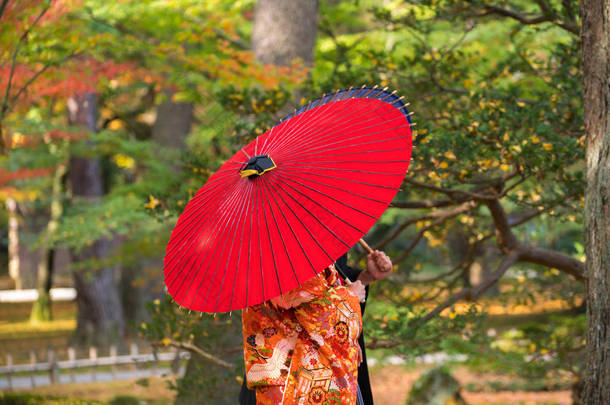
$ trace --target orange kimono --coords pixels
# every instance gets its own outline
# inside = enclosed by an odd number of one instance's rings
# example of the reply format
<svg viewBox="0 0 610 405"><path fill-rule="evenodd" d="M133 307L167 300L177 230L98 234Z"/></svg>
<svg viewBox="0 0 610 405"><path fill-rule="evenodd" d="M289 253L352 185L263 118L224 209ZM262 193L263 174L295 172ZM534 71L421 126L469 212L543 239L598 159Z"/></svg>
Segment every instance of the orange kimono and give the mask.
<svg viewBox="0 0 610 405"><path fill-rule="evenodd" d="M296 304L293 308L283 309L269 302L250 307L242 312L244 351L247 385L256 391L257 405L301 405L310 404L355 405L357 394L357 371L360 360L360 350L357 341L362 329L362 318L358 297L342 284L333 264L323 274L308 281L299 288L289 292L280 299L289 304Z"/></svg>

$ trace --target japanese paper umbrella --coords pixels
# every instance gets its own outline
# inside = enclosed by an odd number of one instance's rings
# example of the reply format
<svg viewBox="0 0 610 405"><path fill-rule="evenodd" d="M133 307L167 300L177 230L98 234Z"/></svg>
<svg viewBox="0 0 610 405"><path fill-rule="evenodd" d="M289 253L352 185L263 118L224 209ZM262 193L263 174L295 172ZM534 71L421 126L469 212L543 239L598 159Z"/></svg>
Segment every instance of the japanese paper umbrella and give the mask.
<svg viewBox="0 0 610 405"><path fill-rule="evenodd" d="M165 282L169 293L182 307L201 312L228 312L261 303L297 287L320 272L348 250L368 231L385 210L399 189L408 168L411 156L412 136L410 115L401 99L383 89L363 87L338 91L315 100L291 114L239 151L219 168L189 202L179 218L168 243L164 263Z"/></svg>

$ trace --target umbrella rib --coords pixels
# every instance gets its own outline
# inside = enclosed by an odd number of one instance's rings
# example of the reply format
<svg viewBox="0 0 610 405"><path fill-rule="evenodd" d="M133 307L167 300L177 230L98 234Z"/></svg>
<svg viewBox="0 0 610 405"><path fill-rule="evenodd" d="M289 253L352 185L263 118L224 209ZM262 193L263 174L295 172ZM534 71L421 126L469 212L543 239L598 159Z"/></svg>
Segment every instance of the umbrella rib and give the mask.
<svg viewBox="0 0 610 405"><path fill-rule="evenodd" d="M305 124L301 127L300 125L306 115L302 113L295 117L290 117L288 120L295 118L295 122L290 123L290 129L282 138L277 140L273 146L270 145L269 149L274 151L278 149L278 147L283 146L293 141L295 137L310 129L314 124L313 120L305 120ZM317 117L315 121L316 124L332 122L332 120L336 114L335 110L340 107L345 103L338 104L334 103L328 103L321 106L317 112ZM350 105L346 105L342 112L348 109ZM314 107L307 110L309 111L319 107Z"/></svg>
<svg viewBox="0 0 610 405"><path fill-rule="evenodd" d="M287 131L285 130L283 131L287 133L279 133L283 136L278 136L270 142L268 146L266 144L263 146L267 146L267 150L276 149L278 145L284 144L284 140L287 138L292 138L299 127L298 127L305 118L305 114L301 114L297 117L299 118L295 117L295 122L291 123ZM306 126L312 124L306 120L305 123ZM271 127L270 134L277 125ZM282 129L286 127L287 123L282 126ZM330 106L326 108L325 107L324 112L330 107ZM261 148L262 151L265 148Z"/></svg>
<svg viewBox="0 0 610 405"><path fill-rule="evenodd" d="M360 142L356 144L350 144L346 145L338 146L334 148L329 148L325 149L325 146L310 149L307 151L319 151L317 150L329 151L348 148L358 146L391 141L402 139L404 140L407 136L399 136L399 137L379 139L374 141ZM370 136L396 129L406 126L405 124L401 126L392 128L381 131L374 132L364 135L348 138L343 139L347 141L363 137ZM288 151L282 154L274 156L279 162L282 158L282 157L291 152ZM298 160L299 154L291 154L292 160ZM407 147L404 148L407 149Z"/></svg>
<svg viewBox="0 0 610 405"><path fill-rule="evenodd" d="M363 173L381 175L400 176L404 176L406 173L391 173L383 172L369 171L353 169L336 168L328 167L307 166L297 165L292 165L288 166L284 165L283 168L292 167L303 169L329 170L338 171L343 171L359 173Z"/></svg>
<svg viewBox="0 0 610 405"><path fill-rule="evenodd" d="M309 120L305 122L305 125L300 126L302 119L297 122L289 124L291 127L289 132L273 145L273 149L268 148L273 151L268 153L272 153L288 144L292 143L294 139L305 134L316 126L318 132L331 126L334 128L337 124L336 119L336 115L348 110L350 107L349 103L342 103L336 102L326 104L320 107L320 110L316 112L316 120ZM355 111L353 111L346 116L354 115ZM366 108L362 107L358 111L364 110ZM344 108L337 111L342 105ZM304 116L308 114L301 114L298 116ZM313 109L307 110L312 112Z"/></svg>
<svg viewBox="0 0 610 405"><path fill-rule="evenodd" d="M360 210L334 198L330 197L325 194L321 192L287 177L278 174L278 177L284 178L297 184L301 186L311 190L321 195L329 198L340 203L341 204L362 214L372 218L376 220L378 218L370 214ZM342 221L356 230L364 234L366 231L359 229L349 223L322 205L300 191L285 182L281 183L285 184L309 199Z"/></svg>
<svg viewBox="0 0 610 405"><path fill-rule="evenodd" d="M262 209L264 216L264 223L267 230L267 233L271 250L271 254L274 266L274 269L280 293L280 295L283 295L280 281L277 266L275 259L274 249L271 236L270 234L269 225L269 221L268 221L265 209L265 198L261 198L262 202Z"/></svg>
<svg viewBox="0 0 610 405"><path fill-rule="evenodd" d="M284 220L298 244L305 257L309 263L315 276L316 274L315 268L298 237L290 224L283 211L280 207L276 199L275 198L271 199L276 203L278 210L284 219ZM282 198L280 194L273 191L273 188L269 188L270 195L277 194L287 206L286 201ZM296 218L300 221L299 218L290 207L288 207ZM298 277L297 280L300 284Z"/></svg>
<svg viewBox="0 0 610 405"><path fill-rule="evenodd" d="M295 123L291 137L284 137L282 144L276 146L273 152L281 146L291 143L295 137L294 132L299 129L298 135L303 136L307 136L311 141L304 144L305 147L315 142L327 141L337 137L327 137L339 131L343 131L356 125L361 124L388 114L395 114L395 109L386 111L381 114L373 115L374 112L383 107L387 107L387 103L380 102L376 107L370 110L368 105L365 104L358 109L353 109L339 121L336 118L337 115L349 109L351 103L339 103L345 104L345 108L338 112L334 111L326 116L319 116L315 121L311 119L310 124L303 128L297 127ZM365 111L365 115L370 115L370 118L364 119L362 117L361 111ZM322 113L321 111L318 115L326 114L328 109ZM323 137L316 136L321 133L325 133ZM314 125L314 121L316 126L312 132L311 130ZM401 113L401 119L405 116ZM350 126L345 124L351 123Z"/></svg>
<svg viewBox="0 0 610 405"><path fill-rule="evenodd" d="M190 236L193 231L207 224L216 217L209 215L204 220L202 224L197 223L200 221L192 221L187 224L189 228L189 232L181 232L182 238L166 253L166 257L170 256L166 264L164 262L164 267L171 267L167 276L168 278L178 266L176 265L172 265L173 260L177 257L180 259L178 263L188 256L183 255L179 257L178 254L185 246L192 246L198 237L196 236L190 239L184 239ZM201 210L195 219L197 219L203 215L218 209L218 205L213 205L207 210ZM226 200L231 204L237 197L237 193L235 189L232 189L233 194ZM177 252L173 253L173 248L180 243L181 245Z"/></svg>
<svg viewBox="0 0 610 405"><path fill-rule="evenodd" d="M334 260L326 251L320 244L318 241L311 232L305 225L300 218L294 211L291 206L287 204L286 200L284 200L283 196L278 192L277 194L282 200L287 207L288 208L303 227L305 229L312 239L318 246L331 261L335 261ZM311 262L310 263L315 274L317 275L315 268ZM308 260L309 262L309 259L306 253L304 251L304 253ZM286 190L281 190L283 191L288 195L290 195L284 191Z"/></svg>
<svg viewBox="0 0 610 405"><path fill-rule="evenodd" d="M176 290L176 293L182 291L182 287L185 281L190 275L196 265L198 264L197 269L194 274L194 276L200 271L201 266L207 257L210 250L208 249L205 254L202 260L200 260L203 251L201 249L193 261L189 260L193 257L186 254L181 256L179 262L170 269L170 272L174 272L172 271L186 266L189 262L191 263L189 269L184 276L181 281ZM220 223L224 220L224 215L215 217L217 221L214 228L217 228ZM174 277L174 278L168 287L168 291L171 290L174 283L179 277ZM209 240L212 233L211 231L207 236L205 241L207 245ZM186 257L186 261L183 266L177 266L185 259ZM203 242L202 237L196 238L198 242ZM175 296L174 299L182 304ZM238 194L236 192L233 197L234 197ZM210 216L210 218L214 218L214 216ZM194 245L192 242L190 246ZM232 198L231 202L234 200ZM185 298L185 295L182 296Z"/></svg>
<svg viewBox="0 0 610 405"><path fill-rule="evenodd" d="M287 193L278 183L278 187L283 191L308 213L311 216L330 233L338 240L342 243L349 248L351 248L351 246L349 245L344 241L330 229L321 221L308 209L305 207L296 199L289 193ZM332 260L334 260L329 255L327 256Z"/></svg>
<svg viewBox="0 0 610 405"><path fill-rule="evenodd" d="M213 312L216 313L220 299L224 282L226 276L233 250L233 247L237 233L235 229L229 250L228 256L226 259L225 269L222 278L219 288L219 290L214 310ZM242 223L242 218L244 218L243 212L249 206L247 203L247 198L243 198L242 204L240 208L239 213L235 216L238 220L236 228ZM202 304L202 310L212 288L212 284L211 282ZM214 279L217 269L212 277L212 281ZM220 263L221 253L218 263ZM224 253L224 246L223 251Z"/></svg>
<svg viewBox="0 0 610 405"><path fill-rule="evenodd" d="M332 120L338 113L342 113L350 108L350 103L325 103L317 113L317 119L315 120L316 124L333 124L337 122ZM293 141L296 129L302 129L293 124L293 129L289 135L289 136L284 137L283 142L275 146L275 150L278 146L282 146ZM299 133L303 133L311 129L314 124L314 120L310 120L308 123ZM364 106L359 109L351 112L345 117L347 117L365 109L366 107ZM305 111L310 111L318 108L317 105L316 107L309 108ZM334 111L342 106L346 107L338 111ZM306 114L300 113L301 116ZM329 114L330 111L334 114Z"/></svg>
<svg viewBox="0 0 610 405"><path fill-rule="evenodd" d="M208 248L201 262L199 259L204 251L200 251L195 260L191 262L191 264L188 271L181 281L176 291L181 291L184 281L190 275L194 268L195 264L200 263L195 273L196 274L200 270L201 266L207 257L210 250ZM216 217L216 223L214 226L215 230L228 214L228 211L221 215ZM237 190L234 190L234 193L230 200L231 202L238 196ZM211 237L210 236L214 233L210 232L207 236L206 241L206 245ZM176 276L168 287L168 292L177 278ZM188 255L183 255L182 258L188 258L185 264L189 264L189 259ZM171 268L170 271L171 272L179 267L176 265ZM177 296L173 298L178 302ZM199 241L201 241L201 238L195 238ZM182 263L181 259L178 263ZM192 246L193 242L189 245ZM214 218L212 215L210 218Z"/></svg>
<svg viewBox="0 0 610 405"><path fill-rule="evenodd" d="M358 197L366 199L370 201L386 204L386 202L381 200L379 200L363 195L354 192L349 190L344 189L340 187L335 186L325 183L317 181L297 175L291 172L290 176L299 178L300 179L305 180L321 185L336 189ZM288 172L283 171L280 173L288 174ZM283 176L283 177L288 178L290 177ZM277 174L278 176L281 174Z"/></svg>
<svg viewBox="0 0 610 405"><path fill-rule="evenodd" d="M400 189L396 187L385 186L376 184L368 183L356 180L349 179L321 174L320 173L308 172L308 174L316 176L329 178L354 183L368 186L381 188L394 190L399 191Z"/></svg>
<svg viewBox="0 0 610 405"><path fill-rule="evenodd" d="M401 151L405 149L413 148L415 147L400 147L398 148L383 149L371 150L357 151L347 152L333 153L333 156L340 155L362 154L363 153L367 154L385 152L397 151ZM300 158L305 157L317 157L315 156L327 157L326 153L321 155L319 154L306 154L308 155L302 154L304 155L299 155ZM323 153L326 150L322 150ZM356 146L358 145L353 145Z"/></svg>
<svg viewBox="0 0 610 405"><path fill-rule="evenodd" d="M181 224L187 222L185 226L189 229L187 233L185 229L185 231L181 232L180 238L172 243L172 247L167 251L165 256L172 254L173 250L179 245L181 246L178 252L184 247L184 238L188 237L195 228L195 224L197 223L199 218L204 214L218 208L218 206L214 205L210 206L207 210L198 211L197 208L208 203L210 199L215 197L211 195L208 195L209 199L205 201L199 201L188 208L192 210L182 219ZM226 188L223 195L228 193L232 190ZM195 214L197 214L194 219L190 218ZM218 199L218 196L215 198ZM193 199L191 202L195 200Z"/></svg>
<svg viewBox="0 0 610 405"><path fill-rule="evenodd" d="M358 135L349 137L345 137L337 141L331 142L327 142L329 138L318 138L315 140L317 143L310 142L299 145L299 150L306 151L306 152L320 150L320 149L327 150L333 150L356 146L350 143L349 145L341 145L342 143L365 137L368 137L379 134L400 129L406 127L410 127L410 124L407 123L388 128L378 131L368 132ZM383 122L360 128L356 131L351 132L360 133L364 130L367 130L392 121L397 118L395 118ZM335 139L345 135L346 131L342 128L335 132L342 131L339 135L330 139ZM277 155L269 152L270 155L279 157L285 155L286 151ZM406 138L411 134L406 134L395 139L404 139ZM340 146L333 148L328 147L336 144L340 144ZM360 145L364 143L359 143L356 145ZM299 156L294 154L291 156Z"/></svg>
<svg viewBox="0 0 610 405"><path fill-rule="evenodd" d="M329 142L330 141L342 137L348 129L353 132L360 131L382 125L399 119L402 123L403 116L399 116L367 126L361 127L355 127L388 114L392 114L396 113L390 109L382 114L365 119L359 116L347 122L353 122L353 124L346 126L346 122L342 119L340 122L341 125L337 125L332 128L318 128L317 133L308 133L302 132L302 136L308 136L309 141L298 145L302 148L307 148L321 144L326 145L331 145L339 143L346 139L340 139L339 141ZM391 128L392 129L396 129L405 126L411 127L411 125L407 120L407 124L405 124ZM324 135L319 135L321 131ZM311 148L304 150L312 150Z"/></svg>
<svg viewBox="0 0 610 405"><path fill-rule="evenodd" d="M310 160L302 160L300 155L298 161L300 163L327 163L331 164L348 163L363 163L380 164L397 163L401 163L410 162L412 159L404 160L385 160L381 161L377 160L378 161L362 160L337 160L325 161L317 160L314 158ZM283 161L283 165L288 162L296 161L296 159L287 160ZM408 147L404 149L409 149Z"/></svg>
<svg viewBox="0 0 610 405"><path fill-rule="evenodd" d="M211 264L217 251L218 250L214 250L204 274L201 278L195 294L193 294L189 308L192 308L196 298L199 294L201 288L211 267ZM213 273L210 278L210 285L206 294L203 300L202 307L204 306L212 286L212 282L217 273L220 262L226 248L228 244L224 243L222 245L222 250L218 256L218 259ZM232 225L239 216L231 215L230 219L230 223L224 226L223 239L225 235L227 240L229 236L229 231ZM243 197L243 193L240 193L242 199L239 203L239 211L241 212L245 204L245 200ZM206 262L202 260L199 264L196 274L201 270L201 266ZM190 292L196 277L193 277L188 289ZM235 234L233 234L233 243L235 239ZM216 235L215 231L210 234ZM235 214L232 211L231 214Z"/></svg>
<svg viewBox="0 0 610 405"><path fill-rule="evenodd" d="M268 135L265 139L263 145L261 146L259 154L263 154L265 152L262 152L265 148L266 147L268 142L273 142L273 135L277 138L281 133L280 131L280 134L277 134L278 131L275 131L276 132L275 136L274 133L275 125L274 127L273 127L269 130L269 134Z"/></svg>
<svg viewBox="0 0 610 405"><path fill-rule="evenodd" d="M262 254L262 247L260 233L260 217L258 214L256 217L258 234L256 238L258 240L259 250L260 265L261 279L262 299L264 303L266 301L265 297L264 288L264 274L262 262L263 255ZM256 206L256 212L259 212L258 205L258 198L255 198ZM254 190L259 192L255 194L260 194L260 190L259 190L255 187L254 186Z"/></svg>
<svg viewBox="0 0 610 405"><path fill-rule="evenodd" d="M246 197L245 199L244 205L246 208L246 214L242 217L241 215L236 229L241 224L241 236L239 239L239 247L237 251L237 261L234 279L233 287L230 300L229 309L231 310L233 298L233 294L235 290L235 285L237 277L237 273L239 269L239 265L241 256L241 250L243 242L244 226L246 219L242 223L241 218L247 218L247 212L250 211L250 204L247 204ZM226 262L225 271L220 286L216 304L213 312L216 313L220 299L223 285L224 285L224 279L225 279L232 254L232 249L234 241L232 241L229 256ZM247 186L251 186L249 181ZM251 187L248 187L248 191L250 191ZM236 230L235 235L237 235L237 230Z"/></svg>
<svg viewBox="0 0 610 405"><path fill-rule="evenodd" d="M233 300L237 278L238 272L240 267L242 247L244 239L244 230L245 224L247 220L248 215L246 214L246 220L243 221L241 229L241 233L240 244L239 244L237 260L235 273L232 292L231 291L231 296L229 306L229 310L232 311L233 309ZM251 209L250 211L251 204L248 204L248 210L251 214L248 216L252 216ZM250 192L252 189L252 185L249 181L248 188Z"/></svg>
<svg viewBox="0 0 610 405"><path fill-rule="evenodd" d="M252 243L252 235L253 221L254 213L250 217L250 223L248 243L248 260L246 270L247 268L246 285L245 303L244 307L247 307L248 302L249 282L251 257ZM252 189L252 195L254 195L255 188L253 186ZM253 196L252 199L254 198Z"/></svg>
<svg viewBox="0 0 610 405"><path fill-rule="evenodd" d="M293 274L298 285L301 286L300 282L297 276L287 247L283 236L281 232L270 202L269 203L269 208L277 230L279 236L287 256L289 262L292 269ZM263 177L263 184L265 189L270 190L267 179ZM287 227L290 227L289 223ZM279 279L278 282L279 285ZM269 192L271 195L270 191Z"/></svg>

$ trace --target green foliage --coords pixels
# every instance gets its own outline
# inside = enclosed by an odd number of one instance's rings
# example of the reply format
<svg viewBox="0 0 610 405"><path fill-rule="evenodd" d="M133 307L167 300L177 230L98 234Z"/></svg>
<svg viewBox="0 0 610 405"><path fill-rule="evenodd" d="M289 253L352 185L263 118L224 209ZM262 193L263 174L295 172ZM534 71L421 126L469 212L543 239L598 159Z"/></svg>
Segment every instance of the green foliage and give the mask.
<svg viewBox="0 0 610 405"><path fill-rule="evenodd" d="M109 401L108 405L138 405L142 402L136 397L126 395L122 395L120 396L116 396Z"/></svg>
<svg viewBox="0 0 610 405"><path fill-rule="evenodd" d="M5 393L0 395L0 404L5 405L36 405L40 404L51 405L103 405L103 402L92 400L83 400L71 398L62 398L50 396L45 396L29 394L13 394Z"/></svg>
<svg viewBox="0 0 610 405"><path fill-rule="evenodd" d="M548 10L540 10L538 2L497 3L518 12L548 17L539 24L526 25L493 12L488 1L438 0L385 1L322 1L314 66L309 73L298 64L284 68L260 66L248 50L253 0L239 1L110 2L86 0L38 27L20 47L19 64L36 70L48 65L40 87L33 87L0 123L8 128L16 145L0 163L6 172L51 168L73 156L101 159L107 194L97 202L75 199L66 190L62 201L69 203L54 239L33 242L78 250L104 237L124 239L123 247L106 259L78 264L76 271L120 263L136 267L146 258L160 257L178 215L211 174L234 152L279 120L297 96L302 103L340 88L376 84L398 90L411 104L418 126L415 151L407 182L394 200L398 207L389 209L366 237L374 244L380 242L398 267L392 278L372 287L365 321L368 340L408 359L427 353L467 354L470 366L521 374L526 377L545 377L552 370L579 374L584 324L582 316L554 317L490 334L485 315L473 305L464 310L452 307L429 320L424 318L432 307L468 284L469 269L474 262L494 268L505 254L497 246L493 220L482 198L468 198L479 193L494 194L515 226L512 233L524 244L556 250L584 261L581 212L584 188L584 141L579 39L572 29L578 26L577 1L550 1ZM583 287L563 272L537 264L518 263L502 276L497 301L505 305L533 305L542 300L563 300L576 307L582 301ZM188 341L214 353L225 331L237 322L187 315L167 299L148 305L152 320L141 326L142 336L161 345ZM183 151L160 148L151 138L156 104L169 100L194 104L194 124ZM95 134L65 125L66 96L83 90L99 92L100 132ZM10 183L41 210L49 205L50 176L20 177ZM0 28L1 62L9 61L20 31ZM466 211L436 223L436 216L445 207L453 208L465 201L475 202ZM399 209L401 203L446 201L436 208ZM24 23L41 11L42 2L19 16ZM355 263L364 268L362 256L354 256Z"/></svg>

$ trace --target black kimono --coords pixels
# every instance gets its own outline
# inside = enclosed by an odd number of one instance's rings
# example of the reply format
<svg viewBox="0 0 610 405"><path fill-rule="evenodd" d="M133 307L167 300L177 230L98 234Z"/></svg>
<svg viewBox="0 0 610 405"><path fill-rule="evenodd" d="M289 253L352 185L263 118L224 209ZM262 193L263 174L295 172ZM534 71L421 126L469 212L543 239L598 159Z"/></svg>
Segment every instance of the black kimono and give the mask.
<svg viewBox="0 0 610 405"><path fill-rule="evenodd" d="M360 336L358 341L363 355L363 360L358 369L358 383L365 405L373 405L373 401L367 364L364 340L364 332ZM352 268L347 265L347 254L345 254L336 260L336 267L340 274L347 277L352 281L356 281L360 272L359 270ZM245 378L242 385L239 397L239 405L256 405L256 400L255 391L248 389ZM360 303L363 316L364 315L365 303ZM368 285L366 288L366 294L368 297Z"/></svg>

